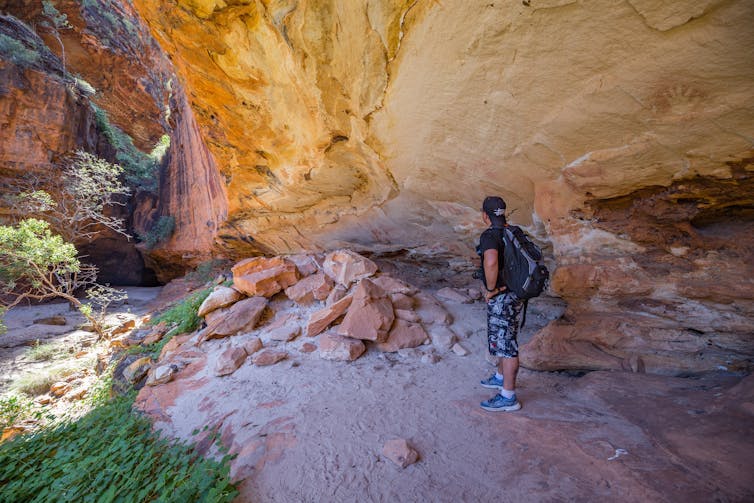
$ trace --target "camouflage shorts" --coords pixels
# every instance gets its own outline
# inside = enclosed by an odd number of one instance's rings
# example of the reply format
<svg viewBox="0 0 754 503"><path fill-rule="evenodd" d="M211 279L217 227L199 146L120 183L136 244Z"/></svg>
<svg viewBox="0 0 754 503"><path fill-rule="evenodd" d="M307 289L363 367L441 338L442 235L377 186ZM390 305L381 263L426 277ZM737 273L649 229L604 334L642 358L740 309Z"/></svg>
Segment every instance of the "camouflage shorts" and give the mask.
<svg viewBox="0 0 754 503"><path fill-rule="evenodd" d="M488 348L491 355L506 358L513 358L518 356L518 346L517 337L519 326L519 317L524 303L513 292L506 292L491 299L487 302L487 326Z"/></svg>

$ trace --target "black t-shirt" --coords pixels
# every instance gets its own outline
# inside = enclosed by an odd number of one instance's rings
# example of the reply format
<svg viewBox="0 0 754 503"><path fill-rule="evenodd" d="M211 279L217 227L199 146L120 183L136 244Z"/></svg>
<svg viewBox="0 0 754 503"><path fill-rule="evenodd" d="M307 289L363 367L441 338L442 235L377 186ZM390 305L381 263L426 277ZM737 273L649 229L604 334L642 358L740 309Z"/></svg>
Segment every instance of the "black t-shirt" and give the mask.
<svg viewBox="0 0 754 503"><path fill-rule="evenodd" d="M480 236L479 249L481 260L481 267L484 268L484 251L491 249L496 249L498 252L498 276L495 288L502 287L504 284L503 275L504 253L503 255L504 245L502 237L503 229L499 228L489 227ZM486 284L484 276L483 275L482 280Z"/></svg>

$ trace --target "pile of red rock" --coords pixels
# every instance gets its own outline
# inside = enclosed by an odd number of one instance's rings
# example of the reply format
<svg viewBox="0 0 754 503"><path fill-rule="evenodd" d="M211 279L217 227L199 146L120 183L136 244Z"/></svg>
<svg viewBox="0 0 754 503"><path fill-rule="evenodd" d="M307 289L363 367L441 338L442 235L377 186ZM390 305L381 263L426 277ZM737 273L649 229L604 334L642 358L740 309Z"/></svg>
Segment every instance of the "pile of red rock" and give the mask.
<svg viewBox="0 0 754 503"><path fill-rule="evenodd" d="M303 352L311 352L317 349L323 358L337 360L354 360L364 353L369 343L382 352L392 352L432 342L437 349L448 350L456 346L457 336L449 327L453 318L435 298L400 280L379 272L376 263L350 250L337 250L324 256L310 255L297 255L285 257L254 257L240 262L232 268L233 286L217 286L200 307L198 314L205 319L207 325L198 335L197 342L249 333L258 329L270 340L289 342L304 333L309 339L298 347ZM311 313L306 321L290 313L278 317L269 324L262 321L271 297L281 293ZM246 348L243 356L241 348L228 348L217 363L218 375L233 372L248 354L256 353L260 347ZM283 351L267 350L266 358L254 357L260 364L273 363L286 357ZM462 348L456 347L455 352L463 354Z"/></svg>

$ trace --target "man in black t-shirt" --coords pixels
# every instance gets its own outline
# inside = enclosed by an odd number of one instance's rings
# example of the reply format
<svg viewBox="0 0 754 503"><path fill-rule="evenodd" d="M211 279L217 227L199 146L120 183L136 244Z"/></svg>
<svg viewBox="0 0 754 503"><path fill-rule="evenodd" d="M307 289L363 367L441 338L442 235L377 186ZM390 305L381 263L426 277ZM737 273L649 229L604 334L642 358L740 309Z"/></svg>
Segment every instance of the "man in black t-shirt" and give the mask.
<svg viewBox="0 0 754 503"><path fill-rule="evenodd" d="M482 259L483 277L487 307L487 326L488 348L491 355L498 357L497 372L487 379L481 381L481 385L487 388L498 389L499 393L492 398L480 403L482 408L489 411L515 411L521 408L515 394L516 377L519 369L517 336L519 325L519 316L524 303L513 293L506 290L503 278L503 252L504 246L502 238L503 230L506 225L505 212L506 204L502 198L494 196L485 197L482 210L484 222L490 227L481 234L478 249Z"/></svg>

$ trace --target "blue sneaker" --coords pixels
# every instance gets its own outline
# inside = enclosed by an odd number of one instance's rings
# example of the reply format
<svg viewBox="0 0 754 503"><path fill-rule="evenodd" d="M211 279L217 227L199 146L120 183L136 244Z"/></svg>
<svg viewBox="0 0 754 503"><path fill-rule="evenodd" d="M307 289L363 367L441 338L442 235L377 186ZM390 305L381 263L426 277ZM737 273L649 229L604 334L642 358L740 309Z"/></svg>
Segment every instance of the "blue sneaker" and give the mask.
<svg viewBox="0 0 754 503"><path fill-rule="evenodd" d="M503 389L503 378L498 379L494 373L492 376L487 379L480 381L480 383L483 387L493 389Z"/></svg>
<svg viewBox="0 0 754 503"><path fill-rule="evenodd" d="M518 401L515 395L511 398L504 398L501 394L497 394L492 398L480 403L481 408L488 411L515 411L520 409L522 405Z"/></svg>

